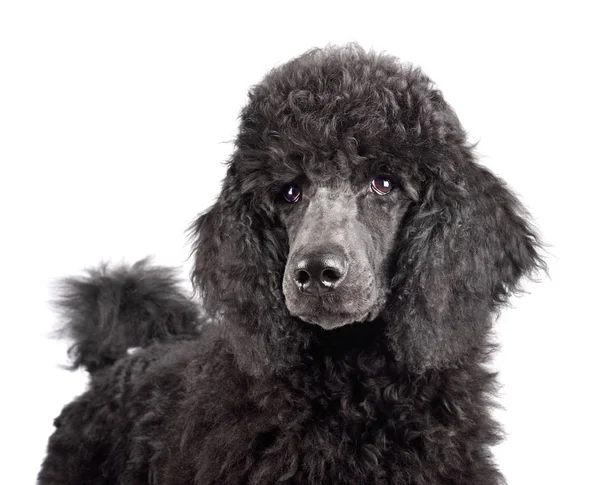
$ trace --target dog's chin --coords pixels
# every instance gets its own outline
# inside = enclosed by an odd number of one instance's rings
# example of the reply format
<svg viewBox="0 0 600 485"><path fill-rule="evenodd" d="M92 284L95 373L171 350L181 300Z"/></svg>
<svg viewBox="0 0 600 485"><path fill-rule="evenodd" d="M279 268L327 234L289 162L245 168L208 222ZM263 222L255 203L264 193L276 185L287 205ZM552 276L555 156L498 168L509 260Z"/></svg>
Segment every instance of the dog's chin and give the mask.
<svg viewBox="0 0 600 485"><path fill-rule="evenodd" d="M326 330L331 330L355 323L371 321L377 318L384 308L388 292L380 290L375 291L373 286L351 289L352 291L326 293L318 296L302 294L296 291L288 292L284 285L284 294L287 307L291 315L309 324L316 325Z"/></svg>
<svg viewBox="0 0 600 485"><path fill-rule="evenodd" d="M304 322L318 326L326 330L332 330L347 325L373 320L378 315L372 314L375 312L369 311L365 313L331 313L321 312L317 314L299 314L295 316Z"/></svg>
<svg viewBox="0 0 600 485"><path fill-rule="evenodd" d="M380 298L375 298L363 302L368 305L345 305L339 301L326 301L320 300L320 304L315 304L314 300L310 306L303 302L299 302L292 300L286 302L291 315L309 324L316 325L326 330L331 330L355 323L367 322L376 319L383 310L385 301L384 292Z"/></svg>

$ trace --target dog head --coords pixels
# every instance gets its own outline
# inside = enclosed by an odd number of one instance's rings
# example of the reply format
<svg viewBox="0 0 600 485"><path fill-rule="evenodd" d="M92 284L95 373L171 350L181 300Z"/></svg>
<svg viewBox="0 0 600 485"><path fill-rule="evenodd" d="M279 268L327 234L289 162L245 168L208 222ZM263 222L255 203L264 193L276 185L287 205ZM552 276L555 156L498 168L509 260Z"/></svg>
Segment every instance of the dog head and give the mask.
<svg viewBox="0 0 600 485"><path fill-rule="evenodd" d="M361 322L383 321L388 343L399 358L415 369L449 366L469 350L484 344L494 311L515 291L521 278L543 265L538 256L539 243L520 204L500 179L478 164L456 115L430 81L420 70L399 63L395 58L365 52L354 46L309 52L275 70L251 90L249 103L242 112L240 131L219 200L195 222L195 264L193 278L202 295L206 310L222 322L239 354L256 367L269 362L276 366L296 358L316 327L328 330Z"/></svg>

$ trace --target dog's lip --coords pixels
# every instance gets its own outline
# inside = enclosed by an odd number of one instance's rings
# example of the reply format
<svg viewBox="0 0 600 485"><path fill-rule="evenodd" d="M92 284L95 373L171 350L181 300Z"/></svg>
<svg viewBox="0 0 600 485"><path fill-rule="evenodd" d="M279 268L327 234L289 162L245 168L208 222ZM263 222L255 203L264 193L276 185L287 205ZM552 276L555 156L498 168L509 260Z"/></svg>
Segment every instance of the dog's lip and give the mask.
<svg viewBox="0 0 600 485"><path fill-rule="evenodd" d="M306 323L319 326L327 330L332 329L351 324L363 322L369 318L371 312L370 310L366 312L340 313L336 312L304 313L295 315L299 319Z"/></svg>
<svg viewBox="0 0 600 485"><path fill-rule="evenodd" d="M312 300L316 299L327 302L334 301L340 299L339 294L334 291L335 290L329 289L319 290L317 294L308 293L302 290L299 291L303 298L312 299Z"/></svg>

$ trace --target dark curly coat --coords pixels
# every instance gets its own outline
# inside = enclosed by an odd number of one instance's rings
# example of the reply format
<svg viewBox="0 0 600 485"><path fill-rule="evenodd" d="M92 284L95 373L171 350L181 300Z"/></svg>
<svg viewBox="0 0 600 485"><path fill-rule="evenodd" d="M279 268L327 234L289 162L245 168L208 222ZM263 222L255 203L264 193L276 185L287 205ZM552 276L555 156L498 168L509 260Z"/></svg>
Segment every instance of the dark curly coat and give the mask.
<svg viewBox="0 0 600 485"><path fill-rule="evenodd" d="M242 112L240 131L219 199L193 226L195 263L193 280L202 297L203 314L181 293L172 271L142 262L131 268L100 268L84 278L67 280L62 299L75 362L91 371L90 390L65 407L58 419L39 478L40 485L89 484L382 484L443 485L503 483L489 449L502 435L490 416L495 375L484 367L493 347L488 334L498 309L518 287L518 280L544 265L538 257L539 243L518 201L498 178L475 162L473 151L454 112L423 73L392 58L349 46L312 51L272 71L251 90L249 103ZM327 252L316 276L329 279L315 283L308 260L324 248Z"/></svg>

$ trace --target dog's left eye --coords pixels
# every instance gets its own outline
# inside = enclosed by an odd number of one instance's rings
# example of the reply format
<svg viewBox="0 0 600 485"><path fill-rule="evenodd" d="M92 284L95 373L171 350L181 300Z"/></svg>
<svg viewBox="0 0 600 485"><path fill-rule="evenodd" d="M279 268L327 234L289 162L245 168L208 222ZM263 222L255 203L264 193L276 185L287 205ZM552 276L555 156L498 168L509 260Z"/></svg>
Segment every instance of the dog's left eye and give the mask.
<svg viewBox="0 0 600 485"><path fill-rule="evenodd" d="M296 184L290 184L285 186L283 190L283 196L286 201L290 203L295 203L299 201L301 197L302 193L301 188Z"/></svg>
<svg viewBox="0 0 600 485"><path fill-rule="evenodd" d="M375 176L371 181L370 187L371 191L379 195L387 195L393 189L394 185L391 179L387 177L383 176Z"/></svg>

